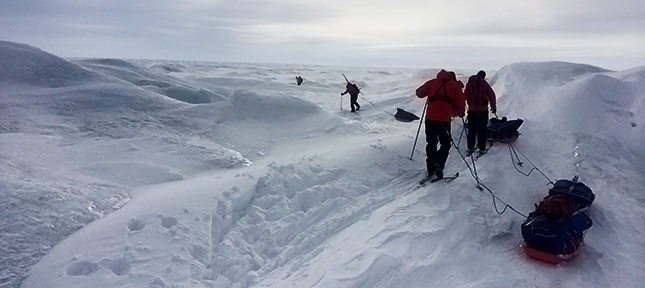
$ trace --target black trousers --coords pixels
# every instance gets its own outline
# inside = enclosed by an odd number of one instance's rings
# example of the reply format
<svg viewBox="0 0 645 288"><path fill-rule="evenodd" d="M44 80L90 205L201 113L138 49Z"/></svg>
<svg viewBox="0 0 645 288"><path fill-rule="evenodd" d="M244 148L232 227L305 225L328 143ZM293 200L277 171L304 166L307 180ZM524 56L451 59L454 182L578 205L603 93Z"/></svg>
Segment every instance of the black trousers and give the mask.
<svg viewBox="0 0 645 288"><path fill-rule="evenodd" d="M443 122L428 120L426 119L425 125L426 143L427 141L426 150L426 162L428 173L434 173L437 165L442 169L444 168L448 157L451 144L451 127L450 122ZM439 144L439 148L437 150L437 144Z"/></svg>
<svg viewBox="0 0 645 288"><path fill-rule="evenodd" d="M468 122L467 145L468 150L474 150L476 143L478 149L482 150L486 149L487 134L488 116L488 111L479 111L469 110L467 118Z"/></svg>
<svg viewBox="0 0 645 288"><path fill-rule="evenodd" d="M350 93L350 99L351 111L353 112L360 109L360 106L357 101L358 99L358 95L351 95Z"/></svg>

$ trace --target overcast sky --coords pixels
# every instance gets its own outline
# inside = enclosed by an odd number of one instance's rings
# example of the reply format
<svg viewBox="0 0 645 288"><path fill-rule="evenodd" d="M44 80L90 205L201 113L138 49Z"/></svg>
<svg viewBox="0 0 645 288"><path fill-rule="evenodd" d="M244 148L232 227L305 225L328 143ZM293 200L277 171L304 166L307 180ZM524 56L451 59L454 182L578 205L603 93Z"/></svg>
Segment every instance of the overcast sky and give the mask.
<svg viewBox="0 0 645 288"><path fill-rule="evenodd" d="M524 61L565 61L590 64L611 69L624 69L645 65L645 0L446 0L442 1L420 0L131 0L0 0L0 40L26 43L63 57L86 57L293 63L333 65L444 68L498 69L507 64Z"/></svg>

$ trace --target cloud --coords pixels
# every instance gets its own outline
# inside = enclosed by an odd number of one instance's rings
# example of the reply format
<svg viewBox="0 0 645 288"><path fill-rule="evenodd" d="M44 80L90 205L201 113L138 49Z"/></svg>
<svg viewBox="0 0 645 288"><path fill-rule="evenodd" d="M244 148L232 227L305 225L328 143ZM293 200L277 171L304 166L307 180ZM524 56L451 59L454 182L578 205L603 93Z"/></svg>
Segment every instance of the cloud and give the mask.
<svg viewBox="0 0 645 288"><path fill-rule="evenodd" d="M645 25L645 18L640 15L645 9L645 1L623 0L619 5L602 0L533 0L445 1L441 2L422 0L297 0L98 0L90 1L78 0L3 0L0 12L0 38L34 45L62 56L153 58L235 61L283 61L290 54L292 59L317 61L323 52L332 62L335 56L343 63L357 55L363 58L373 54L373 59L388 57L403 58L398 53L419 53L423 50L462 47L461 52L480 48L517 49L572 52L600 56L616 51L641 59L645 58L640 48L645 42L642 30ZM504 58L503 52L495 57Z"/></svg>

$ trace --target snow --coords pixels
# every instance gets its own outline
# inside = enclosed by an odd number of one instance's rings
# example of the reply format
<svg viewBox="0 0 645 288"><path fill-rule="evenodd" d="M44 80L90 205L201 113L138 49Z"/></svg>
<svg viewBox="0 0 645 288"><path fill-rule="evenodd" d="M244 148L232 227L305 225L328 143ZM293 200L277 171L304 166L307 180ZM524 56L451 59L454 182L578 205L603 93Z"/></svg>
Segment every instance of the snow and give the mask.
<svg viewBox="0 0 645 288"><path fill-rule="evenodd" d="M584 247L576 258L553 267L528 258L520 251L522 216L509 210L496 214L490 193L478 191L465 163L453 147L445 171L462 173L452 182L417 186L425 171L423 128L413 159L409 159L419 122L400 123L391 116L399 107L421 116L424 101L413 96L415 88L436 74L436 68L427 70L274 64L224 63L107 59L64 59L24 44L0 42L0 182L0 287L558 287L638 287L645 279L645 197L641 191L645 181L644 115L645 66L617 72L582 64L557 62L515 63L487 73L498 96L498 115L526 120L514 145L525 164L518 169L527 174L534 163L546 177L534 171L527 177L515 171L507 144L496 143L486 155L475 162L479 177L498 197L525 215L547 193L549 180L570 179L576 175L596 193L596 200L590 211L594 226L586 234ZM362 87L361 110L355 114L338 108L348 108L349 98L339 96L345 85L341 72ZM456 118L451 129L455 138L462 130L462 121ZM462 82L478 70L456 71ZM304 77L303 86L296 86L295 75Z"/></svg>

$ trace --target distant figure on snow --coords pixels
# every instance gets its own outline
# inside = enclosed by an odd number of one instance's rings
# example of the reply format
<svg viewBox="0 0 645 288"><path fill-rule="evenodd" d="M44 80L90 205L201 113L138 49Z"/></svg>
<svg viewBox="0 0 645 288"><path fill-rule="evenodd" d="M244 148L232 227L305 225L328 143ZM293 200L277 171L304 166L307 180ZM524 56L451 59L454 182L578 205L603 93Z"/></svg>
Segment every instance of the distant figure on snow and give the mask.
<svg viewBox="0 0 645 288"><path fill-rule="evenodd" d="M425 119L426 147L426 161L428 177L435 175L438 178L443 178L443 170L448 157L451 143L451 117L459 117L463 118L465 113L465 103L463 91L450 73L442 69L435 78L428 81L421 86L416 91L417 97L421 98L428 97L426 103L427 107ZM440 148L436 149L439 142Z"/></svg>
<svg viewBox="0 0 645 288"><path fill-rule="evenodd" d="M468 122L467 145L468 150L467 155L470 156L475 150L476 143L480 154L486 153L487 130L488 120L489 119L488 110L489 104L492 113L496 114L496 97L494 91L485 79L486 74L483 70L474 75L470 76L465 89L465 95L468 106L468 114L467 118Z"/></svg>
<svg viewBox="0 0 645 288"><path fill-rule="evenodd" d="M357 86L356 84L351 83L348 81L346 86L346 90L340 94L342 96L348 93L350 94L350 100L351 112L354 112L360 110L360 106L357 101L360 90Z"/></svg>
<svg viewBox="0 0 645 288"><path fill-rule="evenodd" d="M298 86L300 86L303 82L303 78L300 76L296 76L295 78Z"/></svg>

